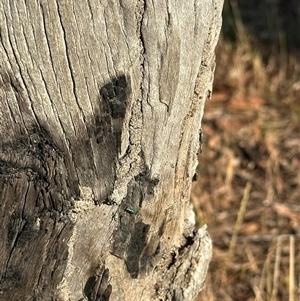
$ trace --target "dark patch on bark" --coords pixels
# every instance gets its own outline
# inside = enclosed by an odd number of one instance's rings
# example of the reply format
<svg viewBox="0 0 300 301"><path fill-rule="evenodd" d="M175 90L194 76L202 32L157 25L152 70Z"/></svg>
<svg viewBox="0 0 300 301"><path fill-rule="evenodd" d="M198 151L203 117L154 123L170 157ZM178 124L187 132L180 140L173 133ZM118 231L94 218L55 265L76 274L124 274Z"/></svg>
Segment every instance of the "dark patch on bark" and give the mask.
<svg viewBox="0 0 300 301"><path fill-rule="evenodd" d="M73 225L67 217L64 217L54 211L50 212L39 213L37 208L29 206L31 202L27 196L23 204L20 199L15 204L11 204L15 214L7 230L1 229L2 244L1 248L2 252L1 257L0 294L0 299L7 300L18 300L32 298L35 300L47 300L54 296L57 286L61 282L67 261L68 251L67 243L72 233ZM1 221L7 224L10 217L5 217L1 216ZM20 207L24 208L21 212ZM8 215L6 210L5 214Z"/></svg>
<svg viewBox="0 0 300 301"><path fill-rule="evenodd" d="M127 103L128 89L127 79L126 79L125 75L121 75L121 76L112 79L112 81L106 84L100 89L100 93L102 97L106 102L109 108L109 112L113 119L118 118L124 118L125 116Z"/></svg>
<svg viewBox="0 0 300 301"><path fill-rule="evenodd" d="M150 179L150 173L149 168L145 166L144 170L130 181L127 186L127 194L122 203L119 210L119 225L118 229L114 231L114 243L112 253L116 256L124 259L128 270L132 278L137 278L140 272L146 270L151 262L153 257L155 257L159 251L159 247L153 252L148 251L147 244L147 237L150 227L150 225L143 223L140 219L138 213L144 201L148 201L153 197L155 186L157 186L159 182L158 176Z"/></svg>
<svg viewBox="0 0 300 301"><path fill-rule="evenodd" d="M140 221L134 225L134 227L133 232L130 238L130 239L127 250L126 258L125 262L126 262L127 269L133 279L138 277L141 266L147 266L147 262L145 262L145 258L142 257L142 253L144 249L147 245L147 235L149 231L150 227L150 225L144 223Z"/></svg>
<svg viewBox="0 0 300 301"><path fill-rule="evenodd" d="M0 299L7 300L18 300L31 298L35 300L50 300L55 294L56 289L62 278L67 263L68 249L67 243L72 233L73 225L67 214L73 207L73 200L79 197L78 183L75 176L68 167L64 152L57 146L48 130L40 126L32 126L27 132L16 139L5 143L0 146L0 197L1 201L0 208L0 223L8 227L0 227L0 247L1 251L0 274Z"/></svg>
<svg viewBox="0 0 300 301"><path fill-rule="evenodd" d="M124 206L131 206L132 208L137 210L137 209L142 207L142 203L145 201L150 200L154 195L154 190L160 181L158 176L153 178L150 178L150 172L148 166L145 165L144 170L130 181L127 186L127 194L123 202Z"/></svg>
<svg viewBox="0 0 300 301"><path fill-rule="evenodd" d="M29 134L9 143L6 143L1 146L0 163L0 176L8 177L7 179L17 178L22 175L26 175L30 181L35 182L36 202L35 206L39 207L40 211L47 210L54 210L65 214L73 207L73 203L72 199L76 199L79 195L78 182L75 176L66 165L65 155L54 142L48 130L43 127L34 126L29 130Z"/></svg>
<svg viewBox="0 0 300 301"><path fill-rule="evenodd" d="M89 301L109 301L110 296L112 291L112 287L109 283L109 269L104 267L106 266L104 265L102 266L97 268L93 276L89 277L89 278L86 283L84 289L84 294Z"/></svg>
<svg viewBox="0 0 300 301"><path fill-rule="evenodd" d="M102 143L107 136L106 132L109 135L113 134L116 147L114 148L120 152L121 142L121 138L123 123L128 103L128 99L131 89L127 79L125 75L121 75L118 77L114 78L109 82L104 85L100 88L101 101L100 102L100 111L104 113L96 121L97 143Z"/></svg>
<svg viewBox="0 0 300 301"><path fill-rule="evenodd" d="M95 169L96 178L101 180L101 189L102 195L98 195L95 200L95 204L101 204L112 194L114 181L116 176L116 163L118 156L118 151L115 138L112 127L111 123L111 119L109 115L105 113L103 109L100 104L100 108L96 109L94 125L88 127L90 138L96 140L98 151L99 156L97 156L97 169Z"/></svg>
<svg viewBox="0 0 300 301"><path fill-rule="evenodd" d="M95 108L94 119L94 124L90 125L87 125L88 132L91 139L95 139L100 156L97 164L99 168L95 170L97 178L101 178L102 183L106 183L101 188L102 195L98 195L93 202L98 205L103 203L108 205L113 204L109 199L109 198L113 191L113 186L116 175L116 164L121 147L121 138L124 119L131 89L129 80L125 75L121 75L118 77L114 78L100 88L99 101L99 107ZM97 174L98 170L103 171L101 174Z"/></svg>
<svg viewBox="0 0 300 301"><path fill-rule="evenodd" d="M134 224L137 217L121 211L119 214L119 227L113 232L114 241L112 253L116 256L120 258L125 259L126 257L127 246L128 246L130 239L134 229Z"/></svg>

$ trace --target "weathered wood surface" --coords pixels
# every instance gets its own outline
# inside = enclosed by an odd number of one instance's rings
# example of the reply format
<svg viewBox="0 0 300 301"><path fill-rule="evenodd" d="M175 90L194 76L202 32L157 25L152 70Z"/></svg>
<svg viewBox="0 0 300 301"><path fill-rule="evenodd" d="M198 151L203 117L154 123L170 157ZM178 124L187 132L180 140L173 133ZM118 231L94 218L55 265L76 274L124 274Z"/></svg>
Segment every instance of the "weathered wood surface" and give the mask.
<svg viewBox="0 0 300 301"><path fill-rule="evenodd" d="M16 1L2 0L0 4L0 193L0 300L166 300L193 300L203 285L211 253L211 241L204 227L194 233L194 218L189 199L189 190L197 163L198 137L206 97L210 95L214 68L214 49L220 32L222 0L188 1L148 1L136 0L116 1L72 1L62 0Z"/></svg>

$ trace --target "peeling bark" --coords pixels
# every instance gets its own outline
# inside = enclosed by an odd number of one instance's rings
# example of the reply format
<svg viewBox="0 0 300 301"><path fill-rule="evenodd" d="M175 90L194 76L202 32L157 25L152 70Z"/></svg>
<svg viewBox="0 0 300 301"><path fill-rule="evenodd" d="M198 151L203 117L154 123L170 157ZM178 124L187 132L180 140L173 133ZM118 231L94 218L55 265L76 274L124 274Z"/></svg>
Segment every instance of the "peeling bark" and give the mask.
<svg viewBox="0 0 300 301"><path fill-rule="evenodd" d="M211 95L214 67L214 51L220 32L222 0L189 1L147 1L139 0L117 1L13 1L5 0L0 2L0 104L0 221L2 225L0 232L0 299L7 300L193 300L203 285L211 254L211 242L205 227L195 230L195 220L189 198L189 191L196 167L200 128L205 100Z"/></svg>

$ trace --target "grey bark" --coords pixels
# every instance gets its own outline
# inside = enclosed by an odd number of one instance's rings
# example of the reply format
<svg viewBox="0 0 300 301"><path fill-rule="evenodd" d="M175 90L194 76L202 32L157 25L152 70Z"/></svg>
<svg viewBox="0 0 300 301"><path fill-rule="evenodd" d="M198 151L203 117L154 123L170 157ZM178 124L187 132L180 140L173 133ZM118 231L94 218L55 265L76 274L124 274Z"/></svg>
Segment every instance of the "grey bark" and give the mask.
<svg viewBox="0 0 300 301"><path fill-rule="evenodd" d="M194 300L203 285L211 255L211 241L205 227L195 230L195 220L189 198L189 193L197 162L197 151L199 147L199 133L205 100L211 95L214 66L214 51L220 31L223 0L187 1L144 1L140 0L80 1L55 0L21 1L2 0L0 4L0 220L0 300Z"/></svg>

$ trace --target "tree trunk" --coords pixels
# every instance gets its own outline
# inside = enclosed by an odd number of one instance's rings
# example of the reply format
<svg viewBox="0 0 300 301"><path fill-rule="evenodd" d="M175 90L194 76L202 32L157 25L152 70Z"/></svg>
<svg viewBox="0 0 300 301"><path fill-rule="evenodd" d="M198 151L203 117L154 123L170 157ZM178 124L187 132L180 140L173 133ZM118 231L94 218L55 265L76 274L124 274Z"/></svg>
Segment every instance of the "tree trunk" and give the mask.
<svg viewBox="0 0 300 301"><path fill-rule="evenodd" d="M77 1L58 0L18 1L2 0L0 4L0 63L0 115L0 223L0 277L0 300L112 300L193 300L202 288L211 255L211 241L204 226L195 232L195 221L189 198L189 193L197 162L197 151L199 147L199 133L205 100L211 94L214 65L214 51L220 31L222 0L184 1L103 0Z"/></svg>

